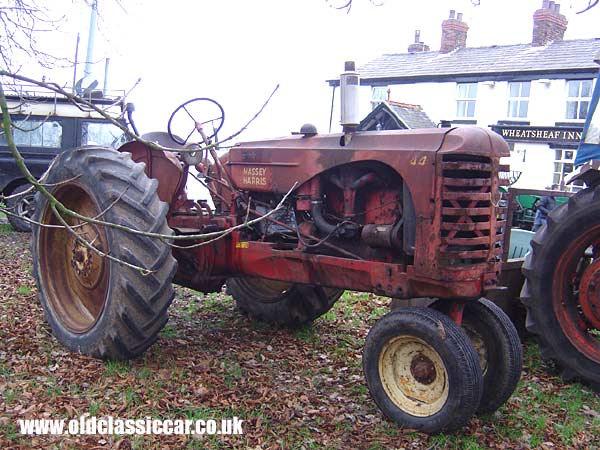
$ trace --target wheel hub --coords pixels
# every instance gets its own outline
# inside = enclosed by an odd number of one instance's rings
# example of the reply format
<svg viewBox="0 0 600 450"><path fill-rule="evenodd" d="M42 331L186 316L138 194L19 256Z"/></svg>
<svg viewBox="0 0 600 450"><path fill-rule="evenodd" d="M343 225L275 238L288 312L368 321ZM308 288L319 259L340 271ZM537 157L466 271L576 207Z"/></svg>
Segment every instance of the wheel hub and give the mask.
<svg viewBox="0 0 600 450"><path fill-rule="evenodd" d="M419 417L426 417L436 413L441 409L447 400L449 391L448 374L440 356L434 347L420 338L413 336L397 336L390 339L383 347L379 357L379 375L384 389L391 400L401 409L409 414Z"/></svg>
<svg viewBox="0 0 600 450"><path fill-rule="evenodd" d="M432 360L426 356L421 353L416 354L411 361L410 369L411 373L415 379L415 380L424 385L429 385L435 381L436 377L436 371L435 366Z"/></svg>
<svg viewBox="0 0 600 450"><path fill-rule="evenodd" d="M94 289L102 277L104 265L100 257L89 248L75 239L73 241L71 259L71 266L75 273L77 281L83 286L88 289Z"/></svg>
<svg viewBox="0 0 600 450"><path fill-rule="evenodd" d="M582 312L587 322L595 328L600 330L600 260L596 260L587 267L580 281L579 302L580 303Z"/></svg>
<svg viewBox="0 0 600 450"><path fill-rule="evenodd" d="M25 217L31 219L35 211L35 199L33 194L27 194L19 201L16 207L16 213L20 216Z"/></svg>

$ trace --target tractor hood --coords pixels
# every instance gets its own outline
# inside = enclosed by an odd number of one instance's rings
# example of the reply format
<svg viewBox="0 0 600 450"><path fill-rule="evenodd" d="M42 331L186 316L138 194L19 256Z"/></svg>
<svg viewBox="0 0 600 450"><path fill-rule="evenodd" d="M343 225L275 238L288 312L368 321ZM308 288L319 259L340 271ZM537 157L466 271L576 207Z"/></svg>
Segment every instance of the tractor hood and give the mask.
<svg viewBox="0 0 600 450"><path fill-rule="evenodd" d="M404 178L431 176L435 173L436 154L464 154L494 157L509 156L508 146L500 136L492 131L476 127L463 127L410 130L397 130L353 133L349 142L345 142L343 134L304 136L296 136L252 142L241 143L232 148L222 159L236 187L243 190L287 193L295 183L302 184L316 175L332 167L354 162L374 160L386 164L394 169Z"/></svg>

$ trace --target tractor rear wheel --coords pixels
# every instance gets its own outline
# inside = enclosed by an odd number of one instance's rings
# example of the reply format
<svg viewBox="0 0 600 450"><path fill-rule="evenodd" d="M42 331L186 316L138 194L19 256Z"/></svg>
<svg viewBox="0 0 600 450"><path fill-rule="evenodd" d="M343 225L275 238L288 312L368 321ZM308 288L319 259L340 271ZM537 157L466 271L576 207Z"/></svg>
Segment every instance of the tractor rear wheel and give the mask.
<svg viewBox="0 0 600 450"><path fill-rule="evenodd" d="M344 291L339 289L322 287L310 285L296 284L259 278L234 278L226 280L227 291L235 300L239 310L257 320L283 326L297 327L311 322L327 312L334 304Z"/></svg>
<svg viewBox="0 0 600 450"><path fill-rule="evenodd" d="M126 359L138 356L152 344L167 321L167 310L174 296L171 281L176 270L176 263L166 242L98 224L87 223L66 215L64 219L78 235L99 251L131 264L152 271L148 275L102 256L81 242L68 229L34 225L32 243L34 274L45 316L57 340L73 351L105 359ZM132 162L130 154L99 147L86 147L69 150L59 155L56 163L43 180L52 194L66 207L84 216L92 217L138 230L167 234L173 234L166 222L167 205L159 200L157 193L157 181L146 176L143 164ZM39 194L36 221L45 225L61 225L46 198Z"/></svg>
<svg viewBox="0 0 600 450"><path fill-rule="evenodd" d="M520 297L527 310L526 328L538 338L542 358L556 362L567 381L577 379L589 382L597 388L600 384L600 187L582 190L550 213L546 225L539 230L531 242L532 250L525 259L523 270L526 280Z"/></svg>
<svg viewBox="0 0 600 450"><path fill-rule="evenodd" d="M479 405L483 389L483 380L478 356L466 333L447 316L433 308L396 308L377 321L367 335L363 351L363 368L368 387L372 397L384 414L404 427L432 434L452 431L464 426L475 413Z"/></svg>

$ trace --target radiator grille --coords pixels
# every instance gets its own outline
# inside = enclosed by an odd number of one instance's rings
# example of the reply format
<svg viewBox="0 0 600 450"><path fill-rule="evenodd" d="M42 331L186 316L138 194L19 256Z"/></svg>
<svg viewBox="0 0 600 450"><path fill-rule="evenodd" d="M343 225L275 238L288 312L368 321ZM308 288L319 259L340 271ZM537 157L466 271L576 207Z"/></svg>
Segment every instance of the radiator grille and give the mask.
<svg viewBox="0 0 600 450"><path fill-rule="evenodd" d="M440 231L441 235L440 260L441 265L447 267L460 267L499 262L502 251L502 235L506 220L506 208L497 188L505 182L499 178L498 172L507 168L493 164L490 158L476 155L445 155L442 160L441 221Z"/></svg>

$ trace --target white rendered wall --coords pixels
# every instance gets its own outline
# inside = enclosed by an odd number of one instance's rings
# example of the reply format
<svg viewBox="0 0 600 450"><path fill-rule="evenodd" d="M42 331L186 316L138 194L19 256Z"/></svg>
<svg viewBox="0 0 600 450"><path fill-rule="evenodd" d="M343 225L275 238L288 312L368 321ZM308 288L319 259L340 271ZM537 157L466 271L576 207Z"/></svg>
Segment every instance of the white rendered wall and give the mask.
<svg viewBox="0 0 600 450"><path fill-rule="evenodd" d="M509 83L505 81L486 81L478 83L475 116L471 118L456 117L457 86L455 82L432 83L434 82L410 84L390 85L390 100L406 103L420 105L434 123L438 124L442 120L476 120L476 125L486 128L501 121L509 120L514 121L529 122L531 126L555 126L556 122L571 122L575 125L582 125L583 121L570 121L566 119L566 101L567 95L566 80L562 79L551 80L544 79L531 81L528 114L526 118L508 118ZM508 160L511 164L511 169L523 172L515 187L523 188L542 189L552 184L553 176L555 151L545 144L522 142L515 142L515 149ZM363 86L361 97L361 113L364 118L371 110L372 106L370 94L371 86Z"/></svg>

